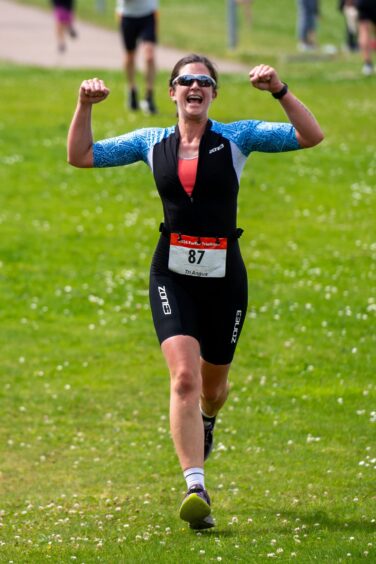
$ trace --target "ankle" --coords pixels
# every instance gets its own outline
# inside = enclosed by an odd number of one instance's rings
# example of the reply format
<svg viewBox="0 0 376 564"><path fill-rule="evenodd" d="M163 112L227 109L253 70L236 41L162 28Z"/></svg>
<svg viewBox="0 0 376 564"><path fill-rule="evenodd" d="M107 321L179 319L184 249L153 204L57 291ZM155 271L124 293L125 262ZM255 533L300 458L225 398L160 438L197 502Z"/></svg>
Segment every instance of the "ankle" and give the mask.
<svg viewBox="0 0 376 564"><path fill-rule="evenodd" d="M210 410L204 411L200 404L200 411L202 416L204 420L211 421L215 420L216 416L217 416L217 412L213 413L209 413L207 412L212 410Z"/></svg>
<svg viewBox="0 0 376 564"><path fill-rule="evenodd" d="M186 481L188 491L193 485L199 484L204 488L205 488L204 477L204 469L202 468L201 468L194 467L186 469L183 473Z"/></svg>

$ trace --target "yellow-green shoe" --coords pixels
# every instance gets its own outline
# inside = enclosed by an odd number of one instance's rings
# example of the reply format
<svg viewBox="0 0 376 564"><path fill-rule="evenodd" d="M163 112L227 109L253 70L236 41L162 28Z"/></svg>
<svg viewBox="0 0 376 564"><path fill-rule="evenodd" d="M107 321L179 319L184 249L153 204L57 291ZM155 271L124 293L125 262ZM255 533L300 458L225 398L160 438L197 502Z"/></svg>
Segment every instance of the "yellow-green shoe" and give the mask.
<svg viewBox="0 0 376 564"><path fill-rule="evenodd" d="M200 530L210 528L214 526L214 522L210 514L211 513L210 500L209 496L205 489L199 484L194 484L188 491L184 499L180 508L180 518L185 521L187 521L192 529Z"/></svg>

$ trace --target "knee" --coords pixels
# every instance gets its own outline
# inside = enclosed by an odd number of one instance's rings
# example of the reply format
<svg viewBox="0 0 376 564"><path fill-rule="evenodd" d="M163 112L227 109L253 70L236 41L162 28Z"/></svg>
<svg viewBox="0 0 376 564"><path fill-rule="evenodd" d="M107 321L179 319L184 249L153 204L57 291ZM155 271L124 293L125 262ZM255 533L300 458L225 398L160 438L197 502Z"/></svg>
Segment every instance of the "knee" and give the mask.
<svg viewBox="0 0 376 564"><path fill-rule="evenodd" d="M147 44L144 48L144 57L146 64L151 65L149 64L154 64L155 56L154 46L152 45Z"/></svg>
<svg viewBox="0 0 376 564"><path fill-rule="evenodd" d="M146 56L145 59L145 63L148 68L153 67L154 67L155 63L154 58L153 56Z"/></svg>
<svg viewBox="0 0 376 564"><path fill-rule="evenodd" d="M200 390L199 380L197 375L191 370L187 367L183 367L176 372L171 378L171 387L172 393L182 399L195 398L199 396Z"/></svg>
<svg viewBox="0 0 376 564"><path fill-rule="evenodd" d="M134 65L135 63L135 51L128 51L128 49L125 53L125 61L127 65Z"/></svg>
<svg viewBox="0 0 376 564"><path fill-rule="evenodd" d="M225 401L227 399L229 392L229 383L225 382L224 384L219 386L208 388L203 388L203 394L204 398L207 402L215 404L216 403Z"/></svg>

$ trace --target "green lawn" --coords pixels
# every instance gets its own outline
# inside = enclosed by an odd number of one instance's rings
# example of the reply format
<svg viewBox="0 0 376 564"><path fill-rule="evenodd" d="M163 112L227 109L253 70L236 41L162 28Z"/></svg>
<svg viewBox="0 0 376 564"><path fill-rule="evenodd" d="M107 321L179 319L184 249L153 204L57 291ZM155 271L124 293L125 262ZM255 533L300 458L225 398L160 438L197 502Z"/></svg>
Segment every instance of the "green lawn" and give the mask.
<svg viewBox="0 0 376 564"><path fill-rule="evenodd" d="M261 57L278 58L296 54L296 0L275 0L268 2L257 0L253 2L252 13L252 24L248 23L242 6L238 5L238 44L234 53L229 50L227 14L227 0L192 0L188 2L181 0L161 0L160 5L159 30L160 42L164 45L182 49L188 52L197 51L220 56L226 56L247 61L252 61ZM321 14L319 22L318 37L322 46L334 45L339 49L344 42L344 22L342 14L337 10L337 2L330 0L321 0ZM116 0L77 0L77 17L114 29L118 28L115 13ZM38 5L46 9L50 9L49 0L19 0L25 3ZM99 9L103 6L104 10Z"/></svg>
<svg viewBox="0 0 376 564"><path fill-rule="evenodd" d="M375 207L376 147L373 123L376 78L360 78L358 57L326 60L279 60L283 78L316 114L327 136L323 144L313 150L277 155L254 154L245 166L239 202L239 224L245 231L240 243L249 273L249 311L231 374L232 390L216 430L216 448L205 469L218 527L204 534L191 533L177 517L185 486L171 442L168 427L169 381L152 325L147 295L149 262L158 237L161 208L149 170L142 164L122 169L78 170L66 165L65 138L80 82L87 72L50 70L1 65L2 93L0 104L0 342L0 562L19 564L52 562L111 563L266 562L275 559L287 562L376 561L375 332L376 292L376 250ZM101 73L112 90L109 100L94 109L94 126L96 139L152 124L169 125L174 122L174 110L166 95L167 74L158 75L157 95L160 114L156 117L130 116L123 108L123 78L120 71ZM224 76L211 116L226 121L244 118L284 120L279 104L266 94L250 89L245 76Z"/></svg>

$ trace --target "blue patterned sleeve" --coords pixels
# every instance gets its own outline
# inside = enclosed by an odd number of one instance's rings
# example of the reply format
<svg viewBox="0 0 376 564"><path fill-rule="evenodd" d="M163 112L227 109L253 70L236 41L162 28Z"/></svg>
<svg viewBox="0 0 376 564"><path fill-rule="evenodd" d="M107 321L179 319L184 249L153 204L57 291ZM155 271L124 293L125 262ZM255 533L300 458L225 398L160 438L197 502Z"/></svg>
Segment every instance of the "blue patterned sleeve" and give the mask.
<svg viewBox="0 0 376 564"><path fill-rule="evenodd" d="M126 165L134 163L138 161L143 161L147 164L147 158L149 150L158 135L158 129L149 128L141 129L116 137L105 139L97 142L93 144L93 166L98 168L105 167L109 167Z"/></svg>
<svg viewBox="0 0 376 564"><path fill-rule="evenodd" d="M280 152L296 150L301 148L298 142L295 129L292 124L251 120L245 120L226 124L222 124L216 123L223 127L222 134L237 145L240 151L247 157L252 151L267 152Z"/></svg>

